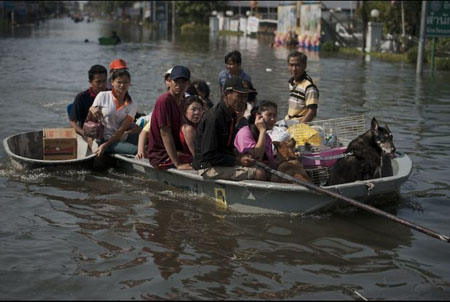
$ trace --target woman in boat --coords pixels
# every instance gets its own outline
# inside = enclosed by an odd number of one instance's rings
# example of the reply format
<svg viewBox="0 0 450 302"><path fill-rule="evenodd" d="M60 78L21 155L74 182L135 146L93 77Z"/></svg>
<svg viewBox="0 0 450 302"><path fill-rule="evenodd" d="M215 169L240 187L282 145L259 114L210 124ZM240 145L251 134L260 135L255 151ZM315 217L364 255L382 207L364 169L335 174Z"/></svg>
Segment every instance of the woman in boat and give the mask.
<svg viewBox="0 0 450 302"><path fill-rule="evenodd" d="M248 119L248 125L241 128L237 133L234 141L234 145L241 154L249 154L256 160L264 162L274 168L277 166L274 156L272 146L272 141L267 132L273 128L276 122L277 116L277 106L274 102L268 101L262 101L259 106L257 106L252 109L251 114Z"/></svg>
<svg viewBox="0 0 450 302"><path fill-rule="evenodd" d="M199 96L195 95L191 95L186 99L185 104L185 109L183 123L180 132L180 137L183 148L183 153L190 158L189 162L192 162L193 158L194 150L194 141L197 127L204 113L205 103Z"/></svg>
<svg viewBox="0 0 450 302"><path fill-rule="evenodd" d="M100 157L105 153L136 154L137 150L136 139L135 135L129 135L132 131L128 130L132 124L137 110L137 104L133 101L128 93L131 77L129 73L126 69L121 69L113 72L111 79L113 90L100 92L96 97L93 104L89 110L89 115L91 119L100 120L104 127L104 132L103 137L98 141L99 147L96 151L98 157Z"/></svg>

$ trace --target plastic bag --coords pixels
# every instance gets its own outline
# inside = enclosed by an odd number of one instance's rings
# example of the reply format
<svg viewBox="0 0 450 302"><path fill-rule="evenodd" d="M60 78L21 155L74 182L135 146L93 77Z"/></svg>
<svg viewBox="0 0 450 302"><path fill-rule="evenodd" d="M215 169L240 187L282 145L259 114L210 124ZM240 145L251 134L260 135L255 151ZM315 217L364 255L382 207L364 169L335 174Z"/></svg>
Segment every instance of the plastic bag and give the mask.
<svg viewBox="0 0 450 302"><path fill-rule="evenodd" d="M321 137L318 131L306 124L302 123L298 123L291 126L287 130L295 140L296 142L296 148L298 148L307 144L317 147L321 145L322 138Z"/></svg>
<svg viewBox="0 0 450 302"><path fill-rule="evenodd" d="M98 121L85 121L85 123L83 125L83 131L85 135L85 136L96 139L100 139L103 138L104 127L102 123Z"/></svg>
<svg viewBox="0 0 450 302"><path fill-rule="evenodd" d="M269 135L273 142L274 141L280 142L289 140L291 137L290 133L286 130L288 129L283 126L276 126L278 125L274 126L272 130L268 132Z"/></svg>

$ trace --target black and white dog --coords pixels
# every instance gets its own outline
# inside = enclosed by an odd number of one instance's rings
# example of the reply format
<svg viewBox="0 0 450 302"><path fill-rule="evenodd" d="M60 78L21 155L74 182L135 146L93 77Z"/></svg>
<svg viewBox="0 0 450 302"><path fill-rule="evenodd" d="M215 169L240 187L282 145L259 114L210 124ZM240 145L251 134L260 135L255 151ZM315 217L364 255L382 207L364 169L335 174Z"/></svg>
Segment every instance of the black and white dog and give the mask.
<svg viewBox="0 0 450 302"><path fill-rule="evenodd" d="M396 150L393 141L393 135L386 123L384 128L380 126L374 117L371 122L371 128L363 134L351 141L347 148L346 152L347 156L339 159L332 169L326 185L333 185L351 182L358 180L366 180L380 177L387 176L384 172L388 168L393 169L390 165L390 156L394 154ZM383 164L388 165L390 167L383 167Z"/></svg>

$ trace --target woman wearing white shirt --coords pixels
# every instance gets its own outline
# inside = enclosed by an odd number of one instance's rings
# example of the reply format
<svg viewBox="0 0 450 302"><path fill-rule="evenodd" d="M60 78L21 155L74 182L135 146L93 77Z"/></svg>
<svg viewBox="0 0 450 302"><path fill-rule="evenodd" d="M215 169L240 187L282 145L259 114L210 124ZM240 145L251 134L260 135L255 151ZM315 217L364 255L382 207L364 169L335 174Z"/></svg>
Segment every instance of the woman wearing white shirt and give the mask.
<svg viewBox="0 0 450 302"><path fill-rule="evenodd" d="M137 109L137 105L131 98L128 93L128 89L130 85L130 75L127 70L121 69L113 72L111 79L113 89L110 91L103 91L97 95L92 106L91 106L88 114L101 121L104 127L104 131L103 138L98 141L100 145L96 151L98 158L105 153L137 154L137 146L127 141L122 141L122 137L129 132L130 125L132 125Z"/></svg>

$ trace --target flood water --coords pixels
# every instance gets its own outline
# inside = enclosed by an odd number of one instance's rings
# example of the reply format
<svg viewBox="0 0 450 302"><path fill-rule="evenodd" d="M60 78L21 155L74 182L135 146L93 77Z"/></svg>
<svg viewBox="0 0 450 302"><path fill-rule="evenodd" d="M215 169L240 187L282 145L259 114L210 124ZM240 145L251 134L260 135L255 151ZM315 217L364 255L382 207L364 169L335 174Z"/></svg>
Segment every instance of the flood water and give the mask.
<svg viewBox="0 0 450 302"><path fill-rule="evenodd" d="M450 300L450 245L379 216L359 211L304 216L286 215L246 215L218 209L211 201L172 190L150 181L140 174L127 174L111 168L106 174L84 170L41 169L17 173L11 166L4 149L0 148L0 299L10 300L155 299L187 300L226 299L361 300L360 295L370 300ZM106 66L115 58L125 58L132 76L131 96L139 105L139 111L150 112L158 96L164 92L163 73L173 65L182 64L189 67L194 78L210 81L213 102L218 102L217 74L224 68L224 55L235 48L243 55L243 69L251 75L260 99L275 100L279 105L279 119L286 114L288 93L286 57L289 50L271 48L267 39L198 35L170 36L129 25L111 24L100 20L90 23L75 23L66 18L5 31L0 34L0 137L43 128L67 126L66 107L78 93L88 87L87 71L94 63ZM450 235L450 188L449 184L450 140L450 72L435 72L434 77L426 70L421 80L415 78L415 65L363 59L359 57L310 53L308 70L320 89L319 119L365 114L368 126L372 117L389 124L397 149L408 154L413 162L413 172L402 188L400 201L391 213L445 235ZM100 46L97 41L98 36L108 35L115 29L124 43L117 46Z"/></svg>

